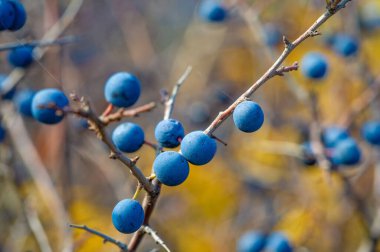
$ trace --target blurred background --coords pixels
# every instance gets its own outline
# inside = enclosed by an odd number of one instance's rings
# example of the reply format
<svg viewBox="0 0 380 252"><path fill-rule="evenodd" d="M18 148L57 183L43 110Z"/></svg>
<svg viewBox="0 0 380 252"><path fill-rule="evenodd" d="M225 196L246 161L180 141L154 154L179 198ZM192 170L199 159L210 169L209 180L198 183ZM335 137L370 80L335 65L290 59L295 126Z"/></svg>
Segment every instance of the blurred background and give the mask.
<svg viewBox="0 0 380 252"><path fill-rule="evenodd" d="M363 122L377 118L380 111L378 99L357 114L350 124L350 133L359 143L363 156L360 164L328 175L317 165L306 165L301 145L310 140L310 126L313 119L308 96L312 93L317 97L320 119L323 125L335 125L352 110L353 103L377 76L380 62L380 2L375 0L353 1L319 29L323 35L307 40L286 59L286 66L300 60L309 51L323 52L329 63L328 75L323 80L312 81L303 76L300 71L271 79L251 97L262 106L265 114L265 124L258 132L247 134L237 130L230 118L214 133L229 145L218 144L218 154L212 162L202 167L192 166L189 178L179 187L164 187L157 206L151 219L151 224L172 251L235 251L238 238L249 230L280 231L286 234L297 251L358 251L368 245L379 208L379 152L361 139L360 129ZM100 114L107 106L103 93L104 84L110 75L119 71L127 71L136 75L142 83L142 95L135 107L155 100L159 104L153 111L124 121L133 121L143 126L147 140L154 142L154 127L163 117L164 106L160 102L160 89L170 90L189 64L193 70L178 94L173 117L181 121L187 131L204 130L220 112L225 109L265 72L283 50L281 36L274 37L275 42L268 42L266 32L273 28L293 41L325 11L326 1L320 0L223 1L229 16L222 22L209 22L199 15L199 1L191 0L173 1L122 0L96 1L86 0L69 26L61 36L73 35L79 37L77 42L49 48L44 58L30 66L17 88L62 88L66 94L74 93L89 99L95 111ZM60 125L46 126L26 117L17 122L0 147L0 251L42 251L31 226L44 231L52 251L60 251L66 242L72 242L76 251L118 251L117 247L83 231L69 230L67 223L83 224L126 242L132 237L121 234L112 226L111 211L119 200L132 197L136 187L136 181L125 167L108 157L109 151L94 134L83 127L80 118L69 116ZM16 33L4 32L0 34L1 43L40 39L64 12L70 1L64 0L22 0L29 16L26 26ZM361 48L356 56L342 57L329 47L329 37L337 33L350 34L358 39ZM31 167L36 165L46 170L60 199L60 203L50 201L52 192L48 187L42 195L44 175L31 176ZM155 153L150 147L144 146L133 156L140 155L139 167L149 176ZM0 52L0 73L9 74L13 69L7 62L7 52ZM138 251L148 251L160 247L147 235ZM34 150L19 148L14 139L18 137L18 143L33 143ZM61 203L67 213L57 211ZM107 127L110 134L117 123ZM24 160L29 155L30 163Z"/></svg>

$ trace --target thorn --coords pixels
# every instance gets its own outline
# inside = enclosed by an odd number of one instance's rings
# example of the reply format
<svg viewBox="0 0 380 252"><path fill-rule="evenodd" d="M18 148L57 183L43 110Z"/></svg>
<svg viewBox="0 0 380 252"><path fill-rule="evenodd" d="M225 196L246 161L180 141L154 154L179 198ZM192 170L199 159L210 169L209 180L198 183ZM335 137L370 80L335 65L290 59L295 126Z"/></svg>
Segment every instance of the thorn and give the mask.
<svg viewBox="0 0 380 252"><path fill-rule="evenodd" d="M120 154L119 153L111 152L109 156L110 159L118 159L118 158Z"/></svg>
<svg viewBox="0 0 380 252"><path fill-rule="evenodd" d="M287 48L291 47L292 43L285 37L287 36L283 36L283 43L284 43L286 48Z"/></svg>
<svg viewBox="0 0 380 252"><path fill-rule="evenodd" d="M211 135L211 137L215 139L217 141L221 143L225 146L227 146L227 143L221 139L215 136L216 135Z"/></svg>
<svg viewBox="0 0 380 252"><path fill-rule="evenodd" d="M141 157L137 156L131 159L131 160L134 166L140 158Z"/></svg>

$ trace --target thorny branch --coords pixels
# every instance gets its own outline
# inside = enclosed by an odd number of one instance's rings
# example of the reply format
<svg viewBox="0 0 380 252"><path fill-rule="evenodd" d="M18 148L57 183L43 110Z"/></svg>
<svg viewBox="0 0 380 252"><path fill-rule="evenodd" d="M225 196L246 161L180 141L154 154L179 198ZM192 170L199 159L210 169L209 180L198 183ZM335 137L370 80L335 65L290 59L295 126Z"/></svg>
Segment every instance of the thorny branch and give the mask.
<svg viewBox="0 0 380 252"><path fill-rule="evenodd" d="M17 48L26 46L39 47L44 47L56 45L62 45L75 42L79 39L75 36L67 36L61 38L50 40L44 40L24 41L20 41L2 44L0 44L0 51L4 51L11 50Z"/></svg>
<svg viewBox="0 0 380 252"><path fill-rule="evenodd" d="M90 233L100 237L103 238L103 242L106 243L108 242L114 244L120 248L121 250L122 251L127 252L128 250L127 245L117 240L113 239L113 238L98 231L88 227L85 225L80 225L70 224L69 226L72 228L84 230Z"/></svg>
<svg viewBox="0 0 380 252"><path fill-rule="evenodd" d="M145 217L143 225L145 226L149 226L150 217L154 209L159 197L161 188L161 183L155 178L152 182L156 190L157 194L153 195L149 193L146 194L143 200L143 208L145 213ZM169 119L173 111L176 97L181 87L191 72L192 68L189 66L182 75L177 82L172 91L171 96L166 98L165 102L165 106L164 119ZM135 251L141 242L146 232L145 233L142 227L136 232L135 232L131 240L128 245L129 251Z"/></svg>
<svg viewBox="0 0 380 252"><path fill-rule="evenodd" d="M254 93L264 84L269 80L274 77L281 66L285 60L295 48L301 44L305 40L318 34L317 29L321 26L332 16L341 9L345 7L347 3L352 0L343 0L338 3L335 8L328 10L322 15L318 18L316 22L307 29L302 35L292 42L291 43L288 39L286 43L285 48L282 53L272 66L245 92L232 104L224 111L219 113L219 114L204 132L210 136L233 112L237 105L250 97Z"/></svg>
<svg viewBox="0 0 380 252"><path fill-rule="evenodd" d="M150 235L155 242L162 247L168 252L170 252L170 250L162 239L158 236L157 232L153 230L150 226L142 226L143 230L146 234Z"/></svg>

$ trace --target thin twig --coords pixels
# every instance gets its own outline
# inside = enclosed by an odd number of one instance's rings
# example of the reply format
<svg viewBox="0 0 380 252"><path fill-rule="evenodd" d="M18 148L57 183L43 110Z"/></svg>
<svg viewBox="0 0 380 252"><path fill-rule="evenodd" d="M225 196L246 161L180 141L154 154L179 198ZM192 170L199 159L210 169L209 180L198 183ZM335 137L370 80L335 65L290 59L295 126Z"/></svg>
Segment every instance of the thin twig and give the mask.
<svg viewBox="0 0 380 252"><path fill-rule="evenodd" d="M142 227L143 231L147 234L151 236L154 241L168 252L170 252L170 250L165 243L158 235L156 231L154 230L149 226L146 225Z"/></svg>
<svg viewBox="0 0 380 252"><path fill-rule="evenodd" d="M21 47L29 46L36 47L44 47L58 45L62 45L76 42L80 39L76 36L67 36L61 38L50 40L42 40L24 41L20 41L2 44L0 44L0 51L6 51Z"/></svg>
<svg viewBox="0 0 380 252"><path fill-rule="evenodd" d="M128 249L127 245L109 236L91 228L87 227L86 225L82 225L70 224L69 226L72 228L84 230L90 233L100 237L103 238L103 242L105 243L108 242L113 244L117 246L123 251L127 252L128 250Z"/></svg>
<svg viewBox="0 0 380 252"><path fill-rule="evenodd" d="M316 22L312 25L299 37L294 41L288 43L280 56L270 68L245 92L232 104L224 111L219 113L219 114L204 132L210 136L233 112L237 105L250 97L254 93L265 83L272 78L277 75L277 72L285 60L290 54L294 49L307 39L316 35L317 33L317 29L323 24L332 16L341 9L345 7L347 3L352 0L342 0L336 7L335 9L326 11L325 13L318 18Z"/></svg>
<svg viewBox="0 0 380 252"><path fill-rule="evenodd" d="M124 118L129 117L136 117L143 113L149 112L155 108L156 107L156 103L155 102L151 102L149 103L135 108L129 109L127 110L122 108L115 112L100 118L100 119L104 125L107 125L112 122L116 122L119 121Z"/></svg>
<svg viewBox="0 0 380 252"><path fill-rule="evenodd" d="M166 100L165 105L164 120L167 119L168 119L171 117L174 107L175 102L178 92L180 88L188 77L192 70L192 66L188 66L185 71L182 75L178 80L172 91L171 95L167 101Z"/></svg>

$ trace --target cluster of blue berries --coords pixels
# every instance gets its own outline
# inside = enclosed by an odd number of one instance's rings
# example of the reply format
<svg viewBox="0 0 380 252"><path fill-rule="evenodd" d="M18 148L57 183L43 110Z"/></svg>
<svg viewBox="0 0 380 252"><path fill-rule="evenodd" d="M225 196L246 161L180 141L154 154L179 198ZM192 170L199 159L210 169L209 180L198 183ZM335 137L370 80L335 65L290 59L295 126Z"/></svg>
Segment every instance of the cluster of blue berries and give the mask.
<svg viewBox="0 0 380 252"><path fill-rule="evenodd" d="M356 140L351 137L347 130L336 126L332 126L324 129L322 136L322 141L326 150L325 154L329 159L334 166L353 166L358 164L361 160L362 155L361 150ZM361 130L361 134L364 140L369 144L375 147L380 147L380 121L373 120L368 122L363 125ZM303 160L306 165L314 165L316 161L315 158L313 149L310 143L307 142L302 145L303 149Z"/></svg>
<svg viewBox="0 0 380 252"><path fill-rule="evenodd" d="M0 3L0 30L3 31L3 30L16 31L20 29L24 26L26 22L27 16L24 6L17 0L1 0Z"/></svg>
<svg viewBox="0 0 380 252"><path fill-rule="evenodd" d="M263 251L268 252L293 252L293 247L286 236L282 233L278 232L274 232L268 235L263 233L259 231L254 230L248 232L241 236L242 237L238 240L237 247L237 252L261 252Z"/></svg>

